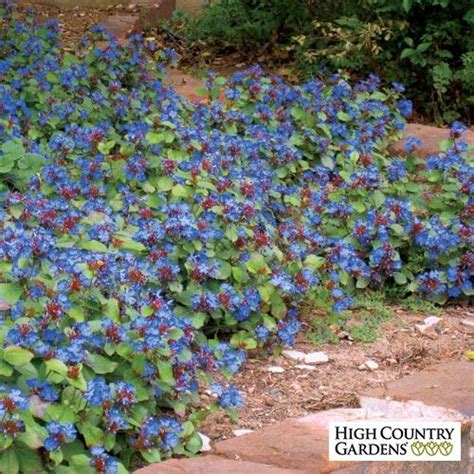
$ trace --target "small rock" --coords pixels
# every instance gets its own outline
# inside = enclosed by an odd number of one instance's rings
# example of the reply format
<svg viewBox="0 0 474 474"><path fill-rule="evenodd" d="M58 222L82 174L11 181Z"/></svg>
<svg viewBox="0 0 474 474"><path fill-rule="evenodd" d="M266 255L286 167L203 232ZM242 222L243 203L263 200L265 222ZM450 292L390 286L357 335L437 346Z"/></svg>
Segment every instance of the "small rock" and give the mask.
<svg viewBox="0 0 474 474"><path fill-rule="evenodd" d="M302 370L307 370L312 371L317 370L315 366L313 365L302 364L299 364L295 365L295 368Z"/></svg>
<svg viewBox="0 0 474 474"><path fill-rule="evenodd" d="M282 367L276 366L272 366L267 368L267 371L271 373L280 374L285 372L285 369Z"/></svg>
<svg viewBox="0 0 474 474"><path fill-rule="evenodd" d="M201 439L202 443L201 452L207 452L212 450L210 442L211 442L210 438L207 436L199 432L198 433L198 434Z"/></svg>
<svg viewBox="0 0 474 474"><path fill-rule="evenodd" d="M466 319L464 319L460 321L461 324L468 327L474 328L474 320Z"/></svg>
<svg viewBox="0 0 474 474"><path fill-rule="evenodd" d="M415 330L420 334L429 337L432 339L436 339L441 332L443 332L441 328L438 326L441 319L435 316L430 316L425 319L422 324L415 324Z"/></svg>
<svg viewBox="0 0 474 474"><path fill-rule="evenodd" d="M29 397L29 408L32 413L36 416L39 417L43 417L45 414L47 410L51 405L51 404L52 403L41 400L41 398L36 395L33 395Z"/></svg>
<svg viewBox="0 0 474 474"><path fill-rule="evenodd" d="M424 324L429 325L437 325L441 320L441 318L434 316L429 316L424 320Z"/></svg>
<svg viewBox="0 0 474 474"><path fill-rule="evenodd" d="M233 430L233 434L237 437L242 436L247 434L252 433L255 431L251 429L235 429L237 430Z"/></svg>
<svg viewBox="0 0 474 474"><path fill-rule="evenodd" d="M11 309L11 305L6 301L2 299L0 299L0 311L6 311Z"/></svg>
<svg viewBox="0 0 474 474"><path fill-rule="evenodd" d="M305 364L323 364L329 362L329 357L323 352L313 352L306 354L304 360Z"/></svg>
<svg viewBox="0 0 474 474"><path fill-rule="evenodd" d="M364 365L371 371L377 370L379 368L379 364L376 362L372 360L367 360Z"/></svg>
<svg viewBox="0 0 474 474"><path fill-rule="evenodd" d="M306 354L300 351L292 350L282 350L282 355L287 358L298 362L301 362L305 360Z"/></svg>

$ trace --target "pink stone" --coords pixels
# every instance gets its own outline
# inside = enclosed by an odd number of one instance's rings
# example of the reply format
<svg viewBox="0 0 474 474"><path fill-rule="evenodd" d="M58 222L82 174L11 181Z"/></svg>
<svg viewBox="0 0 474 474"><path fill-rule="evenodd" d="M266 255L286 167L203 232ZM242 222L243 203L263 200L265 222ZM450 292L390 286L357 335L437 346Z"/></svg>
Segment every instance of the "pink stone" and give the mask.
<svg viewBox="0 0 474 474"><path fill-rule="evenodd" d="M174 459L161 463L148 466L137 471L135 474L261 474L302 474L301 471L281 468L252 462L233 460L227 459L212 455L190 459Z"/></svg>

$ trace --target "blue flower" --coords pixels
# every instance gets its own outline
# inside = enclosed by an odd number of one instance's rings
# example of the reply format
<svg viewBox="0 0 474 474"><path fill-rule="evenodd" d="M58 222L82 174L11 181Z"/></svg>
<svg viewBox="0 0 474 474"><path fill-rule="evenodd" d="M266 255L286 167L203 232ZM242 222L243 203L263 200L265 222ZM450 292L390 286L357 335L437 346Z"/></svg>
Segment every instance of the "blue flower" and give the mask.
<svg viewBox="0 0 474 474"><path fill-rule="evenodd" d="M240 393L235 386L231 385L227 390L223 390L218 399L220 406L225 409L230 409L241 408L243 405L243 399Z"/></svg>
<svg viewBox="0 0 474 474"><path fill-rule="evenodd" d="M49 434L44 441L44 446L47 451L53 451L60 448L63 444L71 442L76 438L77 434L76 429L73 424L68 423L64 424L54 421L47 424L46 428Z"/></svg>
<svg viewBox="0 0 474 474"><path fill-rule="evenodd" d="M88 383L87 391L84 396L86 401L93 406L98 406L111 399L111 392L110 388L103 377L96 377Z"/></svg>

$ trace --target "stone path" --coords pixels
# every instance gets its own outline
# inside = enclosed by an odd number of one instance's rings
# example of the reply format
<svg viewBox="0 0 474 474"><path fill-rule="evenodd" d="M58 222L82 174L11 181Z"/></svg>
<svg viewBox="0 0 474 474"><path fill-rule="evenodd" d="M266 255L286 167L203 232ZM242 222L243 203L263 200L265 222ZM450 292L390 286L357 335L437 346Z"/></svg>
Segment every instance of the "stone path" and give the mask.
<svg viewBox="0 0 474 474"><path fill-rule="evenodd" d="M465 361L446 363L387 384L384 389L366 392L360 396L360 408L341 408L320 412L301 418L291 419L259 431L216 443L209 455L192 459L175 459L141 469L136 474L311 474L335 472L339 474L403 474L408 473L431 474L468 474L470 469L471 427L474 416L474 363ZM354 420L421 421L462 421L462 462L337 462L328 460L328 425L330 421L350 421Z"/></svg>
<svg viewBox="0 0 474 474"><path fill-rule="evenodd" d="M386 383L384 388L380 388L362 393L362 397L385 398L402 401L409 400L417 400L429 405L443 407L456 410L465 416L474 418L474 362L463 361L461 362L447 362L442 364L394 381Z"/></svg>
<svg viewBox="0 0 474 474"><path fill-rule="evenodd" d="M449 137L449 130L446 128L441 128L427 125L417 124L408 124L404 132L404 137L414 136L423 142L424 146L416 150L417 157L426 157L437 153L439 143ZM403 150L404 140L402 140L392 147L392 153L404 155L407 153ZM474 147L474 131L471 129L464 134L463 139L470 145Z"/></svg>

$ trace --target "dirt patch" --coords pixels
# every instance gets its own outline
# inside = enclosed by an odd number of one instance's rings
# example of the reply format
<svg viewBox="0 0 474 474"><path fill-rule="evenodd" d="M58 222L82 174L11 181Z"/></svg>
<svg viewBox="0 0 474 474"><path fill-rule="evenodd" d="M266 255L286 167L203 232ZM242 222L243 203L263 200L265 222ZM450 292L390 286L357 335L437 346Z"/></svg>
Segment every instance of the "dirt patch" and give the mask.
<svg viewBox="0 0 474 474"><path fill-rule="evenodd" d="M138 10L136 6L132 8L121 5L98 8L82 8L76 7L69 10L65 10L57 7L32 2L28 3L25 2L18 6L18 11L21 17L27 15L30 9L35 9L35 16L39 22L43 22L49 19L55 19L59 21L61 27L63 47L68 48L72 48L77 45L84 34L87 31L94 25L105 22L106 19L114 15L129 15L138 14Z"/></svg>
<svg viewBox="0 0 474 474"><path fill-rule="evenodd" d="M302 352L323 351L331 358L329 363L315 366L315 370L299 369L294 366L299 363L280 356L267 358L252 356L233 381L245 397L245 407L241 410L239 422L234 424L226 414L218 413L211 416L200 426L200 430L214 441L234 437L233 429L259 429L288 418L304 416L322 410L340 407L358 407L358 394L372 387L381 387L385 383L419 371L425 367L440 362L465 359L465 351L474 348L474 328L461 324L462 319L474 321L474 309L455 306L446 308L442 315L441 332L434 338L421 335L415 331L415 324L421 323L428 314L410 314L401 309L396 309L396 316L381 326L380 330L383 335L379 340L371 344L362 344L343 339L339 344L327 344L315 347L306 338L309 327L304 328L294 348ZM368 359L375 361L379 367L373 371L358 369ZM284 373L270 373L267 368L277 366L285 369Z"/></svg>

